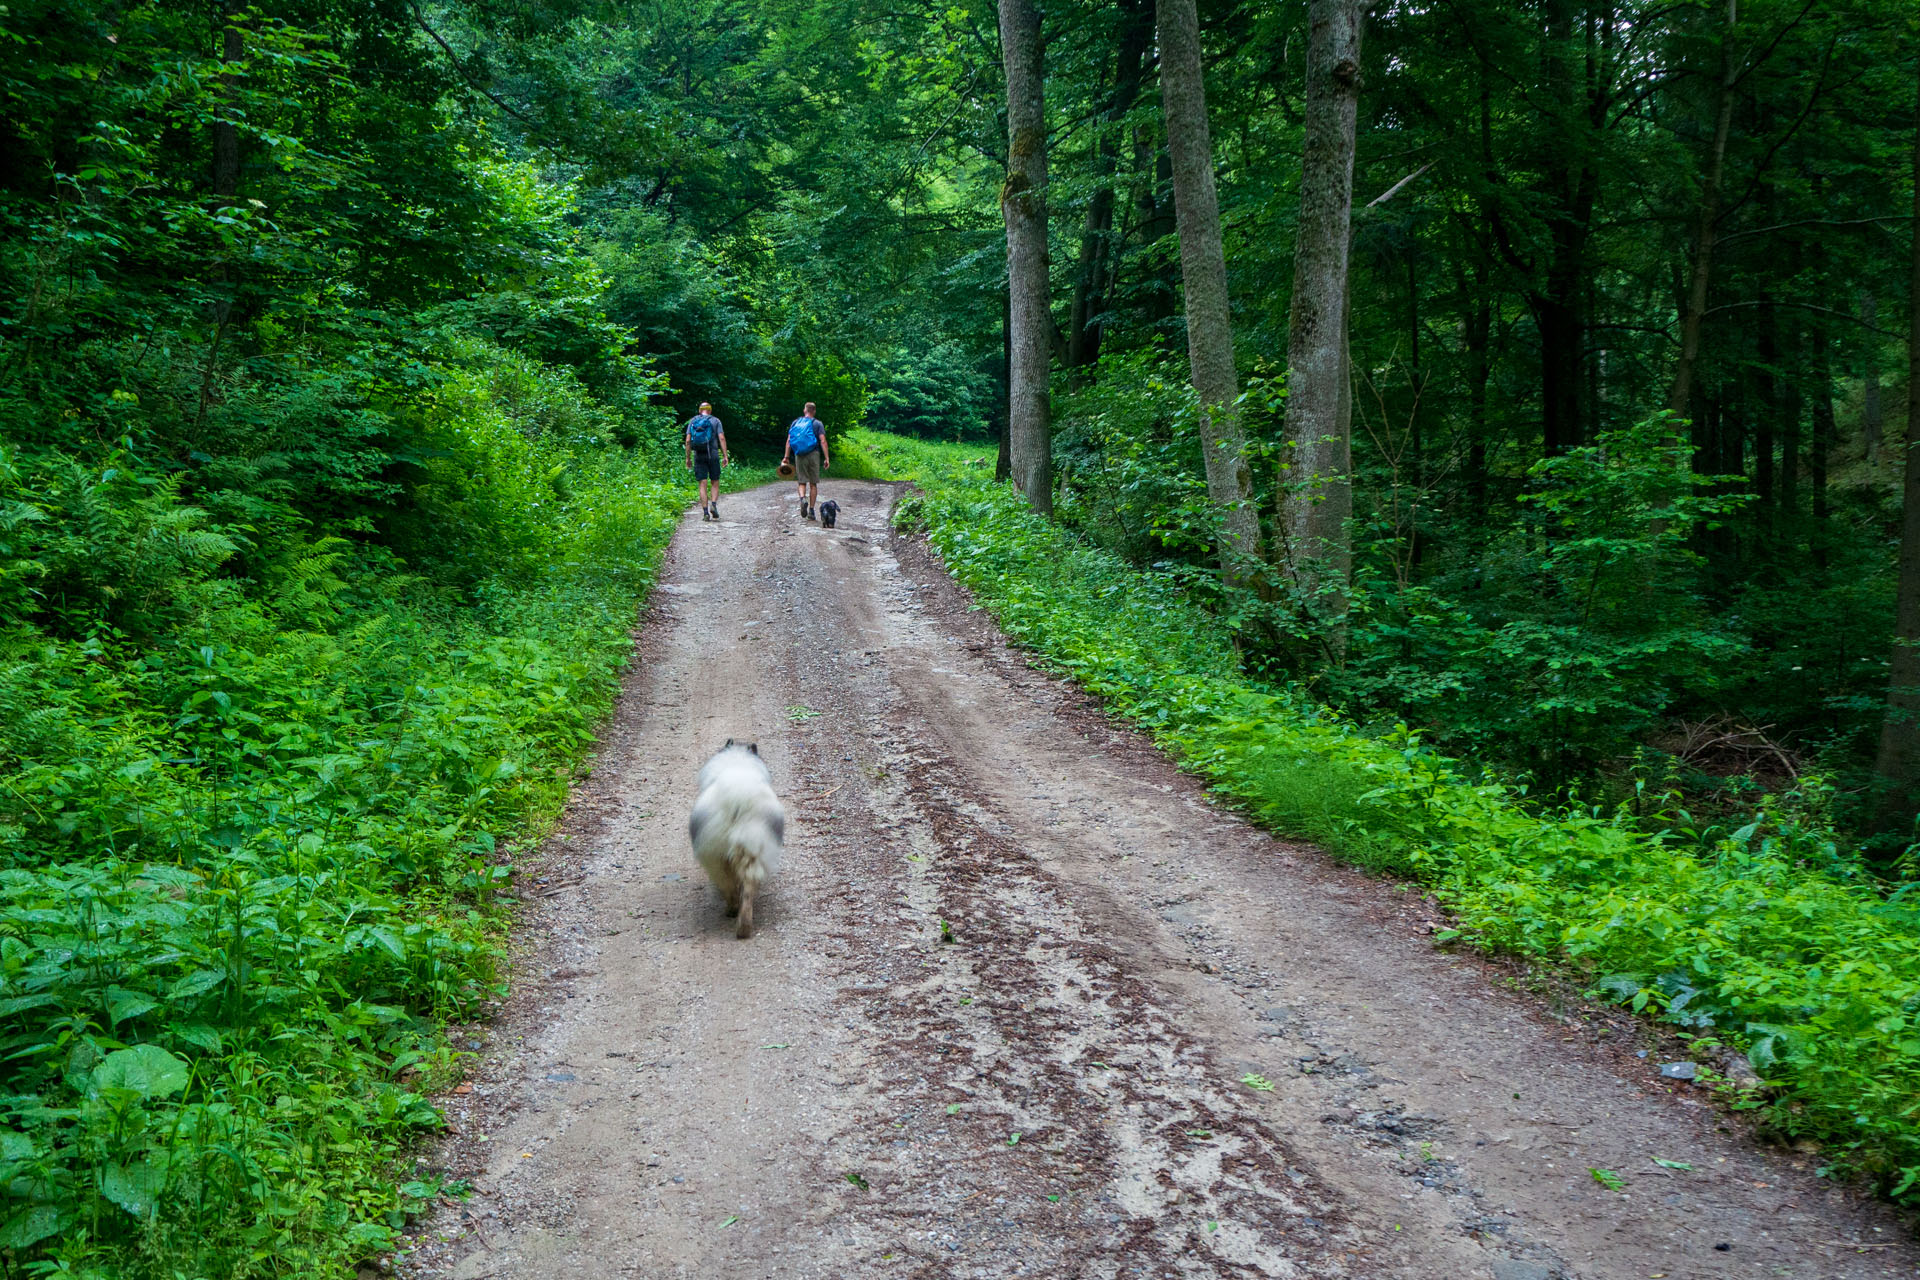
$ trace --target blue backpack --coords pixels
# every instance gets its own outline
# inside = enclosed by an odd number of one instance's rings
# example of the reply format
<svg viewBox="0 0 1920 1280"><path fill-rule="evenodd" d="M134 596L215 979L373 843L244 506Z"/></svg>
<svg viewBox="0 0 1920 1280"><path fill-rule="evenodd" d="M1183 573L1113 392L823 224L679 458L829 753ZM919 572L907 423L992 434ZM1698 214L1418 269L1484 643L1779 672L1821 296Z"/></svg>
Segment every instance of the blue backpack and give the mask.
<svg viewBox="0 0 1920 1280"><path fill-rule="evenodd" d="M820 422L810 417L804 416L795 420L789 427L788 438L788 445L796 455L808 453L820 447Z"/></svg>
<svg viewBox="0 0 1920 1280"><path fill-rule="evenodd" d="M720 423L716 417L706 414L697 414L688 424L689 439L695 448L704 448L712 443Z"/></svg>

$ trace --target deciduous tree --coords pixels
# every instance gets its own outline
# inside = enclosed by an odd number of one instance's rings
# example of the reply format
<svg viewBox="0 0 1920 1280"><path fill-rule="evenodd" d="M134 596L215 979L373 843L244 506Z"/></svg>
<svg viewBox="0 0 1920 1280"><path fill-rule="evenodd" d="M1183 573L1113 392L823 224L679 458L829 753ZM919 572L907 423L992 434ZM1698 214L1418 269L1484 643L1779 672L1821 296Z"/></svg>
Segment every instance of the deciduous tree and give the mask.
<svg viewBox="0 0 1920 1280"><path fill-rule="evenodd" d="M1049 378L1055 328L1050 306L1047 206L1047 150L1041 17L1032 0L999 0L999 25L1007 89L1008 159L1000 200L1007 238L1009 317L1008 425L1011 472L1014 485L1037 511L1052 511L1052 474Z"/></svg>
<svg viewBox="0 0 1920 1280"><path fill-rule="evenodd" d="M1352 511L1351 466L1351 411L1348 330L1350 224L1364 6L1361 0L1312 0L1309 9L1306 101L1299 223L1289 324L1289 379L1285 426L1289 453L1280 489L1288 568L1296 585L1318 601L1317 608L1335 620L1344 613L1351 554L1347 523Z"/></svg>

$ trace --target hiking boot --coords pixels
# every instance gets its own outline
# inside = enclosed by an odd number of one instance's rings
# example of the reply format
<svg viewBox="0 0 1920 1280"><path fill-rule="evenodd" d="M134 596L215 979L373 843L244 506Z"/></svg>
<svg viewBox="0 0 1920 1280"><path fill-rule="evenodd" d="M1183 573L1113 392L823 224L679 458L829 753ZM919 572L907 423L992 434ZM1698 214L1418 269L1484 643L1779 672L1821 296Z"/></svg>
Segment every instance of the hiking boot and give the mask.
<svg viewBox="0 0 1920 1280"><path fill-rule="evenodd" d="M709 509L703 506L702 511L702 516L703 522L711 519L711 514Z"/></svg>
<svg viewBox="0 0 1920 1280"><path fill-rule="evenodd" d="M717 502L710 507L711 519L717 522L720 518L718 513Z"/></svg>

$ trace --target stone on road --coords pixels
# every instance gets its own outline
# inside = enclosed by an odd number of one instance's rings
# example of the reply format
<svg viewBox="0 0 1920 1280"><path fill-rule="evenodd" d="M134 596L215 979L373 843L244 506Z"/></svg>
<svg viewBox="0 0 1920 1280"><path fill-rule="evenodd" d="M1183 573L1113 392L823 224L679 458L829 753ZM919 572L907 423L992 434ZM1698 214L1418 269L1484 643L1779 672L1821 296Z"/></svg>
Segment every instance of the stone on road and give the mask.
<svg viewBox="0 0 1920 1280"><path fill-rule="evenodd" d="M1072 688L1029 667L916 542L890 534L891 485L828 481L840 528L802 523L786 485L729 497L716 524L689 515L669 552L624 693L589 778L539 859L514 961L515 993L489 1030L471 1091L444 1100L453 1131L437 1158L475 1190L420 1222L407 1274L477 1280L622 1277L1591 1277L1914 1276L1918 1258L1892 1214L1815 1178L1817 1156L1761 1150L1733 1131L1702 1095L1518 990L1492 964L1435 949L1407 894L1251 827ZM759 902L756 937L739 942L687 846L685 820L699 763L729 737L758 742L789 812L787 864Z"/></svg>

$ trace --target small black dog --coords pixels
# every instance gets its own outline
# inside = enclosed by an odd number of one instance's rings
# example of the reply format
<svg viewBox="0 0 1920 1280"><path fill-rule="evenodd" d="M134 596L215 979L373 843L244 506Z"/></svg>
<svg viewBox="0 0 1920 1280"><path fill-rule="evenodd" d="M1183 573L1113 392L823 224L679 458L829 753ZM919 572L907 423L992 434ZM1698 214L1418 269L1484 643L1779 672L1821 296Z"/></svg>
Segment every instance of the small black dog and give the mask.
<svg viewBox="0 0 1920 1280"><path fill-rule="evenodd" d="M837 501L829 500L820 504L817 509L820 522L822 528L834 528L836 524L837 514L839 508Z"/></svg>

